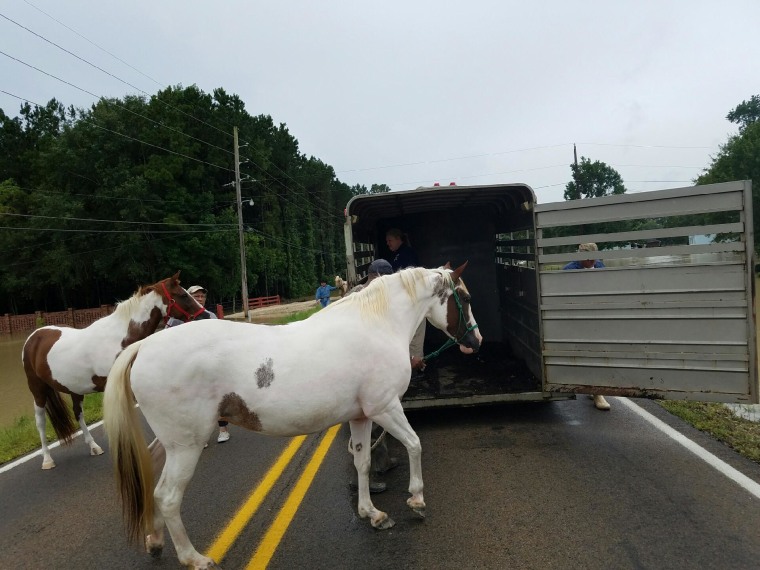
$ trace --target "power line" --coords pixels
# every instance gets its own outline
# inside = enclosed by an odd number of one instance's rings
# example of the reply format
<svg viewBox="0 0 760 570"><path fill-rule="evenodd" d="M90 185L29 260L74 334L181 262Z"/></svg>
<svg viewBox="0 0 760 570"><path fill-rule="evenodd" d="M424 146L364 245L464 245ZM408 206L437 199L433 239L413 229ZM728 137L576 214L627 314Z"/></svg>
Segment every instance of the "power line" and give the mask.
<svg viewBox="0 0 760 570"><path fill-rule="evenodd" d="M148 93L136 86L107 71L83 58L39 34L17 22L0 13L0 16L30 33L70 55L130 87L146 95L150 95ZM229 135L229 133L218 128L187 113L176 107L157 98L159 102L177 111L222 133Z"/></svg>
<svg viewBox="0 0 760 570"><path fill-rule="evenodd" d="M237 224L210 223L160 222L145 222L139 221L117 220L83 218L59 216L54 216L0 212L0 216L19 217L23 218L48 219L70 221L80 221L106 223L119 224L154 225L164 225L173 226L177 225L188 226L213 226L217 227L232 226L237 227Z"/></svg>
<svg viewBox="0 0 760 570"><path fill-rule="evenodd" d="M339 170L336 174L355 172L362 172L376 170L440 163L502 155L570 146L573 143L556 144L530 147L478 154L468 155L446 158L376 166L363 168ZM705 150L714 149L714 146L688 146L666 145L642 145L626 144L604 143L576 143L592 146L644 148L667 149L700 150ZM700 167L688 167L691 168L702 168Z"/></svg>
<svg viewBox="0 0 760 570"><path fill-rule="evenodd" d="M713 149L713 146L684 146L662 145L647 145L627 144L605 143L579 142L578 145L598 146L611 147L634 148L651 148L662 149L705 150Z"/></svg>
<svg viewBox="0 0 760 570"><path fill-rule="evenodd" d="M155 120L106 98L58 77L39 68L10 55L4 52L0 51L4 55L38 72L64 83L89 95L97 99L105 104L113 105L125 111L148 121L161 127L201 143L217 149L228 154L233 154L228 150L188 134L182 131ZM5 17L1 13L0 16ZM41 105L34 103L38 106Z"/></svg>
<svg viewBox="0 0 760 570"><path fill-rule="evenodd" d="M33 4L27 0L24 0L25 3L57 23L102 51L143 76L152 81L161 87L165 87L162 84L107 50L67 25Z"/></svg>
<svg viewBox="0 0 760 570"><path fill-rule="evenodd" d="M309 193L306 187L291 176L275 164L274 163L270 163L272 167L276 168L281 173L295 184L295 186L304 191L307 202L316 210L320 210L327 215L341 220L342 224L342 216L331 212L327 209L312 202L309 198ZM274 195L278 196L296 206L300 207L300 205L283 194L279 194L262 180L256 180L265 185L265 188L269 189ZM266 172L264 168L256 162L253 158L247 157L247 160L258 168L262 173ZM285 190L289 190L289 187L284 184L281 180L270 175L267 175L273 180L282 186Z"/></svg>
<svg viewBox="0 0 760 570"><path fill-rule="evenodd" d="M122 196L107 196L95 194L87 194L64 192L63 191L59 192L19 186L16 186L16 188L37 194L53 196L72 196L83 197L91 199L114 200L134 201L145 202L154 202L166 204L173 203L180 204L184 204L185 200L168 200L153 198L154 199L149 198ZM74 175L78 173L70 173ZM98 184L97 182L93 181L94 183Z"/></svg>
<svg viewBox="0 0 760 570"><path fill-rule="evenodd" d="M107 234L114 234L135 233L144 234L145 230L106 230L84 229L50 228L18 227L8 226L0 226L0 229L19 231L40 231L44 232L49 231L55 232L76 233ZM152 233L169 234L184 234L225 232L234 231L234 229L222 228L201 229L193 230L151 230Z"/></svg>
<svg viewBox="0 0 760 570"><path fill-rule="evenodd" d="M449 158L403 163L388 165L336 171L336 174L351 172L360 172L392 168L430 164L477 158L522 152L567 146L573 143L558 144L533 147L473 155L469 155Z"/></svg>
<svg viewBox="0 0 760 570"><path fill-rule="evenodd" d="M90 95L97 99L116 106L161 126L174 131L182 135L202 143L211 146L229 154L233 154L227 150L187 134L183 132L163 124L141 114L133 111L127 108L107 100L103 97L47 72L37 67L23 61L0 50L0 54L4 55L9 58L61 82ZM2 17L30 33L51 44L72 56L102 72L118 80L132 88L137 90L146 95L148 95L145 91L118 77L72 52L39 34L0 13L0 17ZM271 164L283 174L304 190L305 188L288 174L273 163ZM182 111L156 98L159 101L191 118L198 120L197 118ZM338 219L342 219L339 215L329 212L329 210L323 209L325 213ZM250 158L248 159L262 170L264 169L254 160ZM216 127L201 120L201 122L217 130L221 130ZM283 195L281 197L285 200L291 201L291 204L298 205ZM157 148L162 148L143 141L139 141ZM306 192L307 201L311 202ZM316 209L320 206L313 204ZM15 97L15 95L2 91ZM182 156L187 156L174 152ZM281 185L287 189L286 185Z"/></svg>
<svg viewBox="0 0 760 570"><path fill-rule="evenodd" d="M223 170L230 172L235 172L228 168L193 157L136 138L101 126L94 120L88 117L80 117L80 120L88 123L97 128L138 143L142 144L194 161ZM1 92L26 102L31 103L41 108L45 108L42 105L23 97L14 94L4 90L0 89ZM37 69L32 66L13 57L0 50L0 54L5 55L30 67ZM43 71L41 72L70 85L79 88L63 80L62 80ZM98 95L91 94L96 97ZM86 90L82 90L88 93Z"/></svg>

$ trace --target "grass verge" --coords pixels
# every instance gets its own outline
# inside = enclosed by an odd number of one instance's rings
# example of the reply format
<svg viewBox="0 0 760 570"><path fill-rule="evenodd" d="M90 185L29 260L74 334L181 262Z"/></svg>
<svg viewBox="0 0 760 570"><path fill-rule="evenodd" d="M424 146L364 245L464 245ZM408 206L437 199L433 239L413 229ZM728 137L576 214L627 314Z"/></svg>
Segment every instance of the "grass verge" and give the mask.
<svg viewBox="0 0 760 570"><path fill-rule="evenodd" d="M0 464L5 463L41 447L39 437L33 415L24 415L17 419L12 426L0 429ZM84 403L84 412L87 425L102 419L102 393L95 393L85 396ZM285 324L306 319L318 311L319 307L278 318L274 324ZM46 419L46 426L47 442L53 442L57 439L48 419ZM77 437L74 444L82 445ZM64 396L64 401L70 402L68 396Z"/></svg>
<svg viewBox="0 0 760 570"><path fill-rule="evenodd" d="M743 456L755 462L760 463L760 423L751 421L737 416L723 404L714 403L677 401L657 401L663 408L700 430L723 442Z"/></svg>
<svg viewBox="0 0 760 570"><path fill-rule="evenodd" d="M40 447L40 440L33 415L24 415L17 419L12 426L0 429L0 464L4 463L30 452ZM95 393L85 396L83 405L86 422L88 424L102 419L102 402L103 394ZM50 423L47 419L46 426L47 441L51 442L57 439ZM77 437L73 444L83 445ZM68 396L64 396L64 401L70 401Z"/></svg>
<svg viewBox="0 0 760 570"><path fill-rule="evenodd" d="M297 321L304 320L319 311L321 307L316 307L302 311L278 318L273 320L272 324L285 324Z"/></svg>

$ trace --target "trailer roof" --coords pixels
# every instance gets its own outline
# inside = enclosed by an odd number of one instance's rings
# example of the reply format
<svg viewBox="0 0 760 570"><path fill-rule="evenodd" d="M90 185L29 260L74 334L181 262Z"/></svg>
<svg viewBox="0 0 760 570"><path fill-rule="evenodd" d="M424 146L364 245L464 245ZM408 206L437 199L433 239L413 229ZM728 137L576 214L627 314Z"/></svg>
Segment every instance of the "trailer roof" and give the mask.
<svg viewBox="0 0 760 570"><path fill-rule="evenodd" d="M355 222L363 226L374 225L378 220L405 216L418 213L429 213L439 210L449 210L468 207L486 207L497 215L503 215L516 210L530 210L536 200L533 190L527 185L519 183L482 186L447 186L421 187L417 189L376 194L359 195L351 199L347 205L346 214L350 216L356 216Z"/></svg>

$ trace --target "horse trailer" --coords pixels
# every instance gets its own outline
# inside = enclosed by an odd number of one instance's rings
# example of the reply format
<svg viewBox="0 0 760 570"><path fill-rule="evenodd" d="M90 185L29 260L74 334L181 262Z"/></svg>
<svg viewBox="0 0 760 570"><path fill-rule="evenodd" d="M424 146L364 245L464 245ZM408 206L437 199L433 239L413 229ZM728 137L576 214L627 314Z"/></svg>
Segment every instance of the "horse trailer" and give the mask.
<svg viewBox="0 0 760 570"><path fill-rule="evenodd" d="M723 183L544 204L538 204L533 190L526 184L433 187L353 197L346 207L345 234L349 283L356 284L366 277L367 266L376 257L389 257L384 238L388 228L399 228L405 233L423 266L469 263L464 274L484 344L475 356L451 348L430 361L423 375L414 375L402 402L407 409L465 405L522 400L550 400L593 394L758 404L758 383L754 307L755 289L751 181ZM568 262L586 260L590 254L578 251L579 244L592 242L600 246L594 256L605 264L604 269L562 269ZM445 343L443 333L427 325L425 355Z"/></svg>

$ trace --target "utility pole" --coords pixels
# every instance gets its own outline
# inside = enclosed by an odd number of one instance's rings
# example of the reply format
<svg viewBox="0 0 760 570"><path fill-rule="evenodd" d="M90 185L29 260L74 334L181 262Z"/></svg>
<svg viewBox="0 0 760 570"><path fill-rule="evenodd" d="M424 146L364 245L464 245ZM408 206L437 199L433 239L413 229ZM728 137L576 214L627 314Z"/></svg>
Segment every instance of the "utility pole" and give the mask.
<svg viewBox="0 0 760 570"><path fill-rule="evenodd" d="M247 279L246 258L244 239L241 188L240 167L238 137L238 128L233 126L234 148L235 174L235 182L237 203L238 215L238 225L241 275L242 297L244 317L247 322L250 322Z"/></svg>
<svg viewBox="0 0 760 570"><path fill-rule="evenodd" d="M577 153L576 145L575 142L573 146L574 154L574 164L577 171L578 166Z"/></svg>

